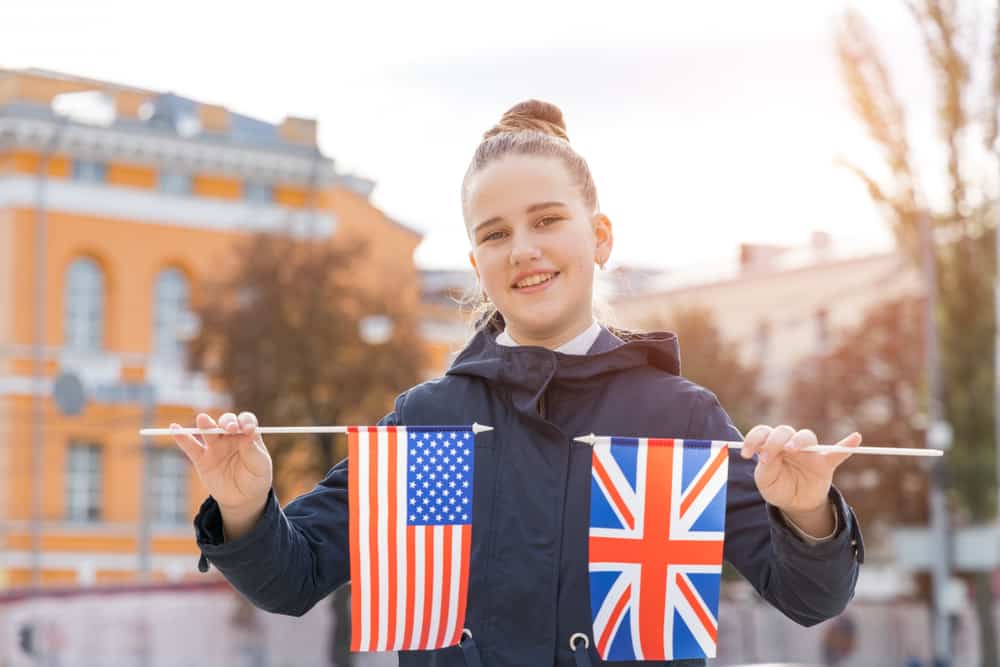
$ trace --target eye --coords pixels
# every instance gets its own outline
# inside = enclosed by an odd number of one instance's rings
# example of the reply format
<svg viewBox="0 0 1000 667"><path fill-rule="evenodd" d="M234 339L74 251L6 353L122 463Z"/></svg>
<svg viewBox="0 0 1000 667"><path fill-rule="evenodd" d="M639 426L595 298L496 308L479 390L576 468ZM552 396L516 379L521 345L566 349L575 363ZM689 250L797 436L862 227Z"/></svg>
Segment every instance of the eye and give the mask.
<svg viewBox="0 0 1000 667"><path fill-rule="evenodd" d="M549 226L562 219L557 216L549 216L542 218L538 221L538 225Z"/></svg>
<svg viewBox="0 0 1000 667"><path fill-rule="evenodd" d="M490 241L501 237L505 233L499 230L488 234L486 236L482 237L481 242Z"/></svg>

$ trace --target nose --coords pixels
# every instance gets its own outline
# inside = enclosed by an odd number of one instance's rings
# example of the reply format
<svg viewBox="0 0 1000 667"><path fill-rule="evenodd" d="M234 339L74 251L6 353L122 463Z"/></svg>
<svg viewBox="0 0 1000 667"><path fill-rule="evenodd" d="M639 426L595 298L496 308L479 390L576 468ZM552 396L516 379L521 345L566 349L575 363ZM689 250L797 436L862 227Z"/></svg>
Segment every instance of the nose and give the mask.
<svg viewBox="0 0 1000 667"><path fill-rule="evenodd" d="M534 261L541 258L541 250L530 234L515 234L513 238L510 253L510 262L512 266L517 266L525 262Z"/></svg>

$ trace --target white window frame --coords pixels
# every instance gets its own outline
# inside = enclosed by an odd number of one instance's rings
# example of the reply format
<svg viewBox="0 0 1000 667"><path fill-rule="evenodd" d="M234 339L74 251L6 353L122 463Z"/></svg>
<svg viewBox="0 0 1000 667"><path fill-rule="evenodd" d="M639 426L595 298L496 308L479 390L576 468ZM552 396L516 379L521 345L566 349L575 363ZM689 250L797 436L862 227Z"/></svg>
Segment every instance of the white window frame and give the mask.
<svg viewBox="0 0 1000 667"><path fill-rule="evenodd" d="M69 266L66 273L64 290L65 306L64 326L65 346L71 350L85 352L97 352L104 348L105 289L106 282L103 269L97 261L89 257L78 257Z"/></svg>
<svg viewBox="0 0 1000 667"><path fill-rule="evenodd" d="M93 523L101 520L103 513L103 449L100 444L86 441L71 440L67 449L66 462L66 516L69 521L85 523Z"/></svg>

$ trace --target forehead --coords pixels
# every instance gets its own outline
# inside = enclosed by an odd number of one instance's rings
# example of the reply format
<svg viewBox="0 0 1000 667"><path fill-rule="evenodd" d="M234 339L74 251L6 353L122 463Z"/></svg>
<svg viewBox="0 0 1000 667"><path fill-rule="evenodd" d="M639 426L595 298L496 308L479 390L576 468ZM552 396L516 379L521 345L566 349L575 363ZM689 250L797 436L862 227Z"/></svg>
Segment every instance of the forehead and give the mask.
<svg viewBox="0 0 1000 667"><path fill-rule="evenodd" d="M580 197L579 188L572 183L567 169L559 158L550 157L511 155L490 164L471 177L468 183L466 225L495 216L512 217L522 213L529 205L547 201L561 201L571 205L577 204Z"/></svg>

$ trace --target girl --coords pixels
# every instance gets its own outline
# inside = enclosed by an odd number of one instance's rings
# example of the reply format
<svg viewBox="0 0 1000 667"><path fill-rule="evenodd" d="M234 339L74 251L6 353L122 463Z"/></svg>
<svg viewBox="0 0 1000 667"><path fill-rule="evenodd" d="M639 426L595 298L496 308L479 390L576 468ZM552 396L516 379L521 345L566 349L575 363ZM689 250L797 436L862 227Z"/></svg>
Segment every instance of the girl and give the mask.
<svg viewBox="0 0 1000 667"><path fill-rule="evenodd" d="M435 651L399 651L400 666L561 666L602 664L593 645L587 558L592 448L572 439L586 433L744 441L742 451L731 451L724 556L772 605L805 626L836 616L851 598L864 552L856 517L831 482L835 468L849 456L802 453L798 449L818 442L812 431L758 425L743 439L712 392L681 377L677 336L667 333L617 335L593 319L592 294L595 265L603 267L613 249L612 221L599 211L596 189L586 162L570 146L560 110L533 99L511 108L480 143L462 184L462 208L483 303L475 334L443 377L405 390L379 425L487 423L496 429L476 436L470 574L463 644ZM271 612L300 615L349 579L348 464L344 459L312 490L281 509L273 491L271 461L251 412L222 414L218 422L227 435L198 437L174 435L211 494L194 519L203 572L211 561L252 603ZM620 665L703 665L702 659L670 662L616 662ZM198 428L217 427L208 414L197 415ZM857 446L862 439L856 432L838 444Z"/></svg>

